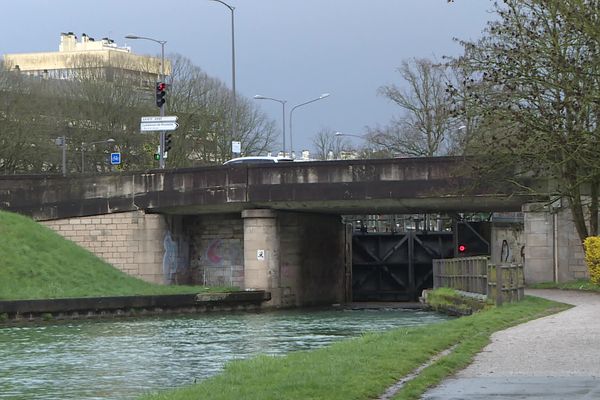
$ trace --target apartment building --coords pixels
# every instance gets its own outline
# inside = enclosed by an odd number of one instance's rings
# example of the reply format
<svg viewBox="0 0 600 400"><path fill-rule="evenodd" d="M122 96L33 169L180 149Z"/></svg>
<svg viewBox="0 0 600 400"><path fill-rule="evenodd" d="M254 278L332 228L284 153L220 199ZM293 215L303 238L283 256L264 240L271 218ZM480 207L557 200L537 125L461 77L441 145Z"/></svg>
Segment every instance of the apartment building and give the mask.
<svg viewBox="0 0 600 400"><path fill-rule="evenodd" d="M31 76L49 79L74 80L81 78L90 77L112 81L123 79L140 87L152 87L159 78L161 70L161 58L135 54L133 54L130 47L119 47L112 39L104 38L97 40L83 33L79 39L73 32L61 33L58 52L48 52L5 54L4 59L5 68ZM166 76L171 74L171 63L165 59L164 71Z"/></svg>

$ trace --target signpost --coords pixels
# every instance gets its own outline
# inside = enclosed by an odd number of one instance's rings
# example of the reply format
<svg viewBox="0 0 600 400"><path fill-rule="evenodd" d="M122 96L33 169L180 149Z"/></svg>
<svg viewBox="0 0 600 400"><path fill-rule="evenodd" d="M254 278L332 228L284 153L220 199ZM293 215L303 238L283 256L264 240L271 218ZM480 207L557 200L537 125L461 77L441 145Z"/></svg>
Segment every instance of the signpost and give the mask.
<svg viewBox="0 0 600 400"><path fill-rule="evenodd" d="M161 149L164 148L168 149L165 137L165 131L172 131L177 129L179 125L177 122L178 116L164 116L163 99L163 103L159 104L161 116L147 116L141 117L140 130L142 133L147 132L160 131L160 136L158 152L155 157L158 155L159 164L160 168L165 168L164 161L167 157L167 152L162 152ZM164 96L164 91L162 93Z"/></svg>
<svg viewBox="0 0 600 400"><path fill-rule="evenodd" d="M140 125L140 132L161 131L170 131L178 129L179 124L175 122L142 122Z"/></svg>
<svg viewBox="0 0 600 400"><path fill-rule="evenodd" d="M178 118L177 116L148 116L144 117L141 117L141 121L142 123L149 122L176 122Z"/></svg>
<svg viewBox="0 0 600 400"><path fill-rule="evenodd" d="M232 153L236 154L240 154L241 152L241 142L239 141L233 141L231 142L232 146Z"/></svg>
<svg viewBox="0 0 600 400"><path fill-rule="evenodd" d="M177 122L178 116L146 116L141 118L140 130L141 132L162 131L169 131L176 130L179 125Z"/></svg>
<svg viewBox="0 0 600 400"><path fill-rule="evenodd" d="M113 152L115 153L111 153L111 165L120 165L121 163L121 153L119 152Z"/></svg>

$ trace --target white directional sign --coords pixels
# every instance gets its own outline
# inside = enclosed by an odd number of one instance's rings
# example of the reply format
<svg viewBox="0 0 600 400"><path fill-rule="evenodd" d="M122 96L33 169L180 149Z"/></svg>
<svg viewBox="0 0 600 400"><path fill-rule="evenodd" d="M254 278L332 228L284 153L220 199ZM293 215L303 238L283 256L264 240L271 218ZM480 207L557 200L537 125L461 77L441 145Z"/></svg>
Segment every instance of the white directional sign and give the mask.
<svg viewBox="0 0 600 400"><path fill-rule="evenodd" d="M239 141L233 141L231 142L232 146L232 153L241 153L241 142Z"/></svg>
<svg viewBox="0 0 600 400"><path fill-rule="evenodd" d="M142 122L140 125L140 132L159 131L170 131L178 129L179 124L175 122Z"/></svg>
<svg viewBox="0 0 600 400"><path fill-rule="evenodd" d="M144 116L146 117L141 117L141 121L142 123L149 122L176 122L178 118L177 116Z"/></svg>

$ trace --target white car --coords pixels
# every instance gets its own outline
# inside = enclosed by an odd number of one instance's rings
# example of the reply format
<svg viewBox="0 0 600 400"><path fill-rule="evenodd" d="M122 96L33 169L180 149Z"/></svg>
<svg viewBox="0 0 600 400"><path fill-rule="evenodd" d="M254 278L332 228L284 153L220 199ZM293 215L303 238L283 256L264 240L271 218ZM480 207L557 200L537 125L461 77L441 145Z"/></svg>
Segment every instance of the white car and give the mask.
<svg viewBox="0 0 600 400"><path fill-rule="evenodd" d="M261 164L276 163L289 162L293 162L294 160L290 158L279 157L267 156L249 156L245 157L240 157L229 160L224 163L224 165L239 164Z"/></svg>

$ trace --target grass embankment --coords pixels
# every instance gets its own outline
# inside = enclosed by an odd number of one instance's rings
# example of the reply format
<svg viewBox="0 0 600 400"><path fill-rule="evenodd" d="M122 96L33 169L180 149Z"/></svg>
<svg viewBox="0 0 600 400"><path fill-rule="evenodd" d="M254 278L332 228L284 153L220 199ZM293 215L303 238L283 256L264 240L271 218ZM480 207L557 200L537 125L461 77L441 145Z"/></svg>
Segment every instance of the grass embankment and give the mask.
<svg viewBox="0 0 600 400"><path fill-rule="evenodd" d="M0 211L0 300L37 299L139 295L179 294L204 292L209 290L203 287L181 286L165 286L148 283L125 274L97 257L88 251L65 239L51 230L25 217L15 214ZM223 288L213 288L212 291L223 291Z"/></svg>
<svg viewBox="0 0 600 400"><path fill-rule="evenodd" d="M296 352L283 357L260 356L249 360L236 361L227 364L223 373L196 385L168 392L143 396L142 400L241 399L287 399L326 399L330 400L367 399L377 398L389 387L427 361L434 355L458 343L453 353L430 366L418 377L406 386L394 399L416 399L428 387L439 383L442 378L467 365L475 354L483 348L493 332L567 308L567 306L537 298L528 297L520 303L486 310L470 316L424 327L404 328L382 333L368 334L356 339L347 340L319 350Z"/></svg>
<svg viewBox="0 0 600 400"><path fill-rule="evenodd" d="M577 280L568 282L557 283L553 282L548 282L533 284L527 287L535 289L555 289L574 290L583 291L600 292L600 285L597 285L590 282L590 280L584 279Z"/></svg>

